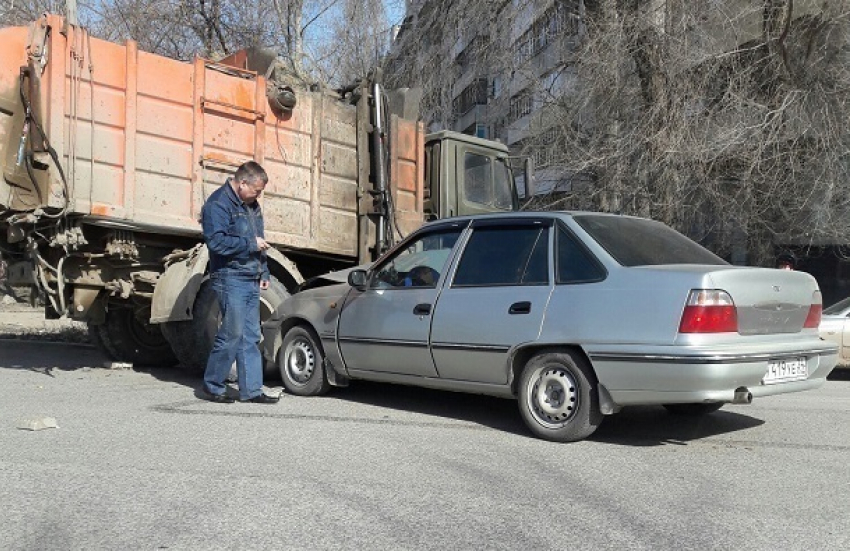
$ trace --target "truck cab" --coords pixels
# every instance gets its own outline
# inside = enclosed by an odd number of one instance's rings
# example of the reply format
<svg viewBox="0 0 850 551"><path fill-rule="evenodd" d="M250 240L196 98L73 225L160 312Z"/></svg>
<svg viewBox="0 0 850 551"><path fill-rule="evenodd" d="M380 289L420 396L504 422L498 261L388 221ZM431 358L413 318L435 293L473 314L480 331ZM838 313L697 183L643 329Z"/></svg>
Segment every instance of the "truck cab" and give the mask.
<svg viewBox="0 0 850 551"><path fill-rule="evenodd" d="M454 216L518 210L518 197L509 160L508 148L503 144L452 131L440 131L425 136L424 212L426 219L431 220Z"/></svg>

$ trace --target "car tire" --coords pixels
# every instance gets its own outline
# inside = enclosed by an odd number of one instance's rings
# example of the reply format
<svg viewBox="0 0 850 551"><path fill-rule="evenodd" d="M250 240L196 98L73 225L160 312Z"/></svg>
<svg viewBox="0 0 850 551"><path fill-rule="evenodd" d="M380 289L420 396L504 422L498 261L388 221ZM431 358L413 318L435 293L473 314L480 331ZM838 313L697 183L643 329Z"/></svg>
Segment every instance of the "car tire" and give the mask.
<svg viewBox="0 0 850 551"><path fill-rule="evenodd" d="M544 439L561 442L572 442L581 440L591 435L603 421L595 385L595 376L584 358L571 351L541 353L531 358L523 369L519 382L518 394L520 412L524 422L534 434Z"/></svg>
<svg viewBox="0 0 850 551"><path fill-rule="evenodd" d="M324 354L320 346L319 341L314 332L305 326L294 326L287 331L278 354L277 363L284 388L290 393L301 396L314 396L326 393L330 387L324 365Z"/></svg>
<svg viewBox="0 0 850 551"><path fill-rule="evenodd" d="M724 404L719 402L713 403L692 403L664 404L663 406L670 414L679 416L696 417L707 415L717 411L722 408Z"/></svg>

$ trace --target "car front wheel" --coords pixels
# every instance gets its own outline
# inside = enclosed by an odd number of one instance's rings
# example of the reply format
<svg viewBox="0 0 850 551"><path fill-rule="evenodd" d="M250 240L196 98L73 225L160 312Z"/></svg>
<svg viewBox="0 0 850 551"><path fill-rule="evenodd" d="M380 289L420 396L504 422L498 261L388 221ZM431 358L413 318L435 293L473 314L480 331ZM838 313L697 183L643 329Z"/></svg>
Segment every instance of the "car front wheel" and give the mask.
<svg viewBox="0 0 850 551"><path fill-rule="evenodd" d="M313 396L326 393L330 386L324 368L324 356L314 332L304 326L295 326L288 330L283 340L277 361L283 384L287 391L293 394L301 396Z"/></svg>
<svg viewBox="0 0 850 551"><path fill-rule="evenodd" d="M569 442L581 440L592 434L602 421L593 375L590 367L584 359L572 351L542 353L532 357L523 369L519 383L519 407L522 418L530 430L539 437L552 441Z"/></svg>

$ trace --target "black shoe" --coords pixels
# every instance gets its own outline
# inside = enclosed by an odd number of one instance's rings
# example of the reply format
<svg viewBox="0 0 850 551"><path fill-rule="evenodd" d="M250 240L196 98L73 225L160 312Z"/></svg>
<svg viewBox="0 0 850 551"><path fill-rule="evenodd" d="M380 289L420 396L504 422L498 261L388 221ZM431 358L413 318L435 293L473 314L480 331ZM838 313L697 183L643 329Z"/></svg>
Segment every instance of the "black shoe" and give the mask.
<svg viewBox="0 0 850 551"><path fill-rule="evenodd" d="M281 396L270 396L262 392L261 394L246 400L240 400L241 402L246 403L273 404L279 402Z"/></svg>
<svg viewBox="0 0 850 551"><path fill-rule="evenodd" d="M200 395L201 398L215 403L234 403L235 399L227 395L226 393L222 394L213 394L206 391L202 391Z"/></svg>

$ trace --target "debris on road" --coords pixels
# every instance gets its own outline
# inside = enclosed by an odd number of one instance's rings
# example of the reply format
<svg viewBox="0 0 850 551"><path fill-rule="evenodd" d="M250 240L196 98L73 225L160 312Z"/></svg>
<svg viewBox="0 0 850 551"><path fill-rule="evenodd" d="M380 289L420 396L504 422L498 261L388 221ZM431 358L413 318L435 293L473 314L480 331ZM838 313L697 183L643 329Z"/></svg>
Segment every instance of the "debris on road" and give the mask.
<svg viewBox="0 0 850 551"><path fill-rule="evenodd" d="M50 428L58 428L57 420L53 417L45 416L39 416L37 417L25 418L18 421L17 428L23 430L38 431Z"/></svg>

